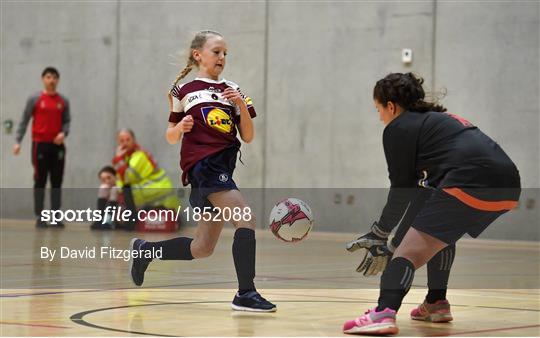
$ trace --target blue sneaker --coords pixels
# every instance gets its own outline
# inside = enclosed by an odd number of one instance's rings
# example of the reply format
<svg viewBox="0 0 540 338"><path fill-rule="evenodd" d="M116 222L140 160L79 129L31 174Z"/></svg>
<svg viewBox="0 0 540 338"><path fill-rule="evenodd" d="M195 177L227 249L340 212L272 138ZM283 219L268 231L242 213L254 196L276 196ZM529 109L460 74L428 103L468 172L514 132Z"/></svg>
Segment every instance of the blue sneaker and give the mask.
<svg viewBox="0 0 540 338"><path fill-rule="evenodd" d="M254 290L255 291L249 291L245 294L241 295L237 292L231 305L232 309L238 311L261 312L274 312L277 310L276 306L262 297L258 292Z"/></svg>
<svg viewBox="0 0 540 338"><path fill-rule="evenodd" d="M142 285L144 281L144 275L147 268L151 260L143 258L134 258L130 256L129 267L130 272L133 283L138 286ZM130 243L129 250L136 251L141 249L141 247L146 241L137 238L133 238Z"/></svg>

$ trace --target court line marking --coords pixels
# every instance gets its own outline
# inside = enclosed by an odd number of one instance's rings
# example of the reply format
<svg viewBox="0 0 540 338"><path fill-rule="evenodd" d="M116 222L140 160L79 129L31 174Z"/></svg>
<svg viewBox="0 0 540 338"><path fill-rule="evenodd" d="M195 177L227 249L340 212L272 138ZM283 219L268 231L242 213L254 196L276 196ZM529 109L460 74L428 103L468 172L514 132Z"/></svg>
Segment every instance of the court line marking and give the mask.
<svg viewBox="0 0 540 338"><path fill-rule="evenodd" d="M351 299L363 302L372 303L376 304L378 302L363 298L357 299L349 297L339 296L320 295L310 294L305 294L283 293L278 293L270 291L268 294L284 296L310 297L321 298L328 298L349 300ZM521 311L540 312L540 310L538 309L517 308L501 307L492 306L478 305L453 304L451 306L460 307L472 307L492 309L510 310L517 311ZM402 304L414 305L418 305L418 303L404 302Z"/></svg>
<svg viewBox="0 0 540 338"><path fill-rule="evenodd" d="M24 293L0 294L0 298L16 298L23 297L42 296L77 293L88 293L109 291L110 292L116 292L130 290L137 290L142 288L134 286L133 287L94 289L63 291L28 292ZM160 289L158 288L181 288L193 286L209 285L230 284L237 283L236 279L229 281L223 281L203 283L192 283L149 286L144 288ZM330 289L334 289L338 290L349 289L358 290L356 289L367 290L373 289L368 287L360 288L354 288L350 287L342 288L335 287L333 288L311 288L311 290ZM505 299L514 299L527 300L528 298L507 297L492 295L490 297ZM481 290L479 291L501 290L499 287L495 289L465 289L468 290ZM425 289L425 286L413 285L414 289L412 290ZM185 291L183 290L164 290L164 292L177 291ZM286 288L276 288L279 289L296 289L289 286ZM370 286L377 286L376 282L369 285ZM538 295L535 293L525 293L532 295ZM451 289L454 291L458 291L462 289ZM270 289L273 287L266 287L266 289ZM213 289L203 289L208 291ZM507 291L512 289L503 289ZM374 290L379 290L375 287ZM305 289L305 285L302 285ZM48 286L47 289L51 289ZM533 310L536 311L540 311L540 310Z"/></svg>
<svg viewBox="0 0 540 338"><path fill-rule="evenodd" d="M259 281L272 280L283 280L314 281L331 281L344 284L349 282L346 280L356 279L356 276L326 277L311 277L289 276L278 276L264 275L258 275ZM56 288L75 288L73 287L83 288L88 285L93 283L73 283L69 286L63 285L49 285L42 287L47 289ZM214 272L212 273L202 273L202 276L194 276L190 279L199 283L197 284L204 285L209 283L201 283L199 279L203 279L208 275L234 278L228 274L224 275ZM38 278L39 281L43 280L66 279L84 279L86 280L93 275L84 275L82 276L60 277ZM454 276L501 276L506 277L506 275L492 274L458 274L460 273L452 275ZM333 272L347 270L348 269L332 269L316 270L316 272ZM12 279L8 280L4 280L4 282L9 281L35 281L35 279ZM115 282L106 282L101 284L121 284L124 282L113 281ZM494 289L513 289L502 285L503 286L494 287ZM154 282L159 282L169 278L154 278ZM373 284L366 280L362 283L370 285L379 283L373 280ZM358 285L354 285L354 287L345 285L339 288L357 288ZM533 276L538 277L535 275L515 274L512 276ZM168 274L170 271L156 271L160 274ZM425 285L421 285L413 284L413 287L425 287ZM187 271L182 271L182 273L187 273L193 270L189 270ZM464 287L454 287L455 290L460 289ZM201 275L201 271L197 271L197 275ZM312 270L306 270L306 272L315 272ZM417 277L427 277L422 274ZM185 284L186 285L191 286L193 283ZM223 269L216 269L217 272ZM531 287L523 287L526 289ZM231 283L228 280L226 283ZM481 288L484 289L485 285Z"/></svg>
<svg viewBox="0 0 540 338"><path fill-rule="evenodd" d="M58 291L40 292L34 293L12 294L0 294L0 298L6 297L7 298L27 297L38 296L55 295L59 294L80 293L87 293L109 291L115 292L118 291L132 290L143 289L137 286L132 287L106 289L75 290L71 291ZM234 281L225 282L223 281L216 282L203 284L199 283L179 284L166 285L158 286L151 286L151 288L167 288L174 287L195 286L204 285L223 284L238 283L235 279Z"/></svg>
<svg viewBox="0 0 540 338"><path fill-rule="evenodd" d="M188 302L175 302L157 303L145 304L127 305L114 307L102 308L80 312L72 315L69 319L75 323L80 325L104 330L127 333L155 336L168 337L182 337L178 335L168 335L149 333L118 329L108 327L99 325L93 324L83 319L83 317L89 314L111 310L127 308L152 306L175 305L209 304L230 303L230 301L192 301ZM279 303L296 303L300 302L305 303L334 303L338 301L279 301ZM270 315L274 313L266 313ZM343 304L343 301L339 302ZM358 303L356 300L354 303Z"/></svg>
<svg viewBox="0 0 540 338"><path fill-rule="evenodd" d="M326 281L333 281L337 283L341 283L346 284L348 279L349 280L357 277L353 276L333 277L311 278L305 278L294 276L275 276L277 277L268 276L267 278L296 280L311 280L315 281L319 280ZM66 276L60 277L38 278L37 280L69 279L75 280L82 279L86 280L93 275L85 275L81 276ZM453 273L454 277L476 277L480 276L503 277L508 277L504 274L467 274ZM306 272L333 272L349 270L348 266L347 268L321 269L307 269ZM205 273L192 279L197 280L197 278L204 278L205 275L221 275L217 272L228 270L223 268L218 268L216 269L209 269L210 273ZM537 274L513 274L512 276L536 277L533 282L538 285ZM78 283L68 286L72 288L74 287L83 288L93 283ZM269 273L275 272L272 268L277 268L281 269L286 266L280 265L274 265L272 266L266 267ZM4 282L9 281L11 282L16 281L36 281L33 279L22 278L24 279L14 279L4 280ZM202 271L193 269L191 270L179 270L183 273L195 272L200 275ZM62 289L65 285L49 285L45 287L49 289L57 287ZM332 263L323 264L319 263L313 265L322 266L335 266ZM149 271L157 272L160 274L170 272L168 271L153 270L149 269ZM499 289L511 289L502 285L495 288ZM101 268L104 270L110 269L115 271L116 267ZM118 284L118 282L111 282L103 284ZM344 288L350 288L352 287L344 286ZM72 267L70 263L67 267ZM158 282L163 279L158 279L157 282ZM418 275L424 277L424 275ZM418 287L424 287L423 285ZM460 289L458 287L454 289ZM172 271L177 271L176 269ZM356 284L353 288L357 286Z"/></svg>
<svg viewBox="0 0 540 338"><path fill-rule="evenodd" d="M123 287L81 290L67 291L54 291L14 294L0 294L0 298L9 298L29 296L38 296L45 295L64 294L80 292L90 292L113 291L139 289L139 287L132 286L134 287ZM263 276L262 279L259 275L258 282L278 281L281 280L290 282L294 280L303 281L333 281L339 283L342 278L341 276L337 280L330 277L315 278L297 277L264 276ZM152 286L154 285L146 286L152 288L172 288L177 287L179 288L193 286L210 285L227 284L236 283L236 280L228 280L202 283L195 278L193 282L180 284L171 284ZM373 279L373 282L366 281L362 282L367 285L361 289L369 288L369 286L378 286L378 282ZM358 287L355 288L346 286L340 287L327 287L327 289L358 289ZM66 286L62 285L58 285L56 286L44 286L43 288L47 289L62 288ZM412 287L415 288L424 289L426 285L413 284ZM80 285L74 285L70 287L86 285L88 284L82 284ZM287 289L291 289L291 285L289 283ZM493 290L483 288L477 290ZM104 283L107 284L115 284L118 282L113 282L111 283ZM496 289L511 289L509 288L493 288ZM463 288L453 288L457 291ZM299 285L305 288L306 285ZM312 289L321 289L320 287ZM515 297L510 297L511 299L515 299ZM36 288L38 291L40 288Z"/></svg>
<svg viewBox="0 0 540 338"><path fill-rule="evenodd" d="M477 305L455 304L451 304L452 307L463 307L480 308L500 310L524 311L533 312L540 312L540 310L538 309L517 308L501 307L493 306ZM352 297L334 296L308 295L304 294L282 293L268 292L268 294L278 295L285 296L310 297L328 298L348 300ZM377 304L377 302L375 301L364 299L352 299L355 301L366 303L370 303ZM402 304L413 305L418 305L418 303L406 302L402 302Z"/></svg>
<svg viewBox="0 0 540 338"><path fill-rule="evenodd" d="M60 326L56 325L40 324L23 323L11 322L0 321L0 324L3 325L11 325L28 326L35 327L52 328L71 329L74 327Z"/></svg>
<svg viewBox="0 0 540 338"><path fill-rule="evenodd" d="M457 307L483 308L488 309L510 310L515 311L540 312L540 310L535 309L519 308L498 307L490 306L474 305L470 305L452 304L452 306ZM75 291L53 292L37 294L32 294L22 295L23 296L46 295L65 293L78 293L93 292L97 292L108 291L106 290L77 290ZM271 294L280 295L290 296L307 297L323 297L316 295L292 294L288 293L279 293L271 292ZM355 299L350 302L359 303L376 303L369 300L363 299ZM108 290L115 292L133 289L140 289L137 287L133 287L129 288ZM351 299L349 298L335 296L324 296L324 297L336 299ZM402 304L415 305L417 303L410 303L406 302ZM166 292L170 292L170 290L154 290L157 291ZM20 297L21 295L14 295L13 297ZM321 301L307 301L310 302L323 302ZM304 302L299 300L294 302ZM155 305L154 303L149 305ZM176 290L179 291L184 291L182 290Z"/></svg>
<svg viewBox="0 0 540 338"><path fill-rule="evenodd" d="M540 329L540 325L527 325L525 326L507 327L492 329L476 330L472 331L468 331L458 332L446 334L438 334L428 335L429 337L440 336L449 336L464 335L468 335L476 333L482 333L493 332L506 331L519 329L530 328L539 327Z"/></svg>
<svg viewBox="0 0 540 338"><path fill-rule="evenodd" d="M80 312L72 315L69 319L75 323L84 326L110 331L164 337L179 336L177 335L165 335L126 330L112 328L104 326L93 324L83 319L83 317L89 314L111 310L139 307L171 305L211 304L231 303L229 301L189 301L187 302L167 302L163 303L157 302L146 304L127 305L114 307L101 308ZM528 326L512 327L489 329L474 331L468 331L444 334L434 334L428 336L449 336L473 333L492 332L513 330L523 328L540 327L540 325L530 325ZM304 300L286 301L280 300L275 303L353 303L358 304L364 303L373 304L377 302L373 301L343 300L338 301L332 300ZM476 307L520 311L528 311L525 309L506 308L496 307L466 305L451 305L455 307ZM414 305L417 303L403 303L408 305L412 304ZM539 312L540 310L528 310L531 311ZM300 296L307 296L305 295L297 295ZM286 294L290 296L291 294Z"/></svg>

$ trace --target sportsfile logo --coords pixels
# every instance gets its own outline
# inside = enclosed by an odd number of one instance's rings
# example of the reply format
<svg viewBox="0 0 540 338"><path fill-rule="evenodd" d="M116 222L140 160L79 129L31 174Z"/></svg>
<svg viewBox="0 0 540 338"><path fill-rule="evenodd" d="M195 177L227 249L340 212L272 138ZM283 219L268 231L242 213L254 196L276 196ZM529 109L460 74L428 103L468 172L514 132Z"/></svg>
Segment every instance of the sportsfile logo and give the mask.
<svg viewBox="0 0 540 338"><path fill-rule="evenodd" d="M43 210L41 214L41 220L50 224L58 224L58 222L100 222L104 224L107 222L122 222L135 221L149 223L155 222L172 221L178 222L181 213L184 214L183 218L188 222L193 221L197 222L201 220L207 221L209 220L230 222L231 221L250 221L252 216L252 211L250 207L241 208L237 207L232 208L228 207L221 208L215 207L212 208L208 207L181 208L180 205L176 210L170 209L162 209L138 210L132 218L133 212L123 207L107 206L103 212L100 210L93 210L89 208L82 210ZM221 174L220 179L229 179L228 174Z"/></svg>
<svg viewBox="0 0 540 338"><path fill-rule="evenodd" d="M173 220L177 222L182 209L180 205L176 210L170 209L153 209L147 210L143 209L139 210L134 214L131 210L121 206L108 206L103 210L94 210L89 208L80 210L43 210L40 216L40 220L54 225L60 222L100 222L104 224L108 222L124 222L135 221L144 222L160 222Z"/></svg>

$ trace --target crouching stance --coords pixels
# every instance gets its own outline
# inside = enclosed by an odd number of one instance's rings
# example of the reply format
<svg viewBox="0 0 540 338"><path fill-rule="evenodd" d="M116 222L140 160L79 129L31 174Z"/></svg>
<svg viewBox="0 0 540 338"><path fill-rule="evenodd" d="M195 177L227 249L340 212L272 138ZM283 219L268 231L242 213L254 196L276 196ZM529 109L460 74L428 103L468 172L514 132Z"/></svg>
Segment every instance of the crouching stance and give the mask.
<svg viewBox="0 0 540 338"><path fill-rule="evenodd" d="M369 334L397 334L396 315L404 298L412 284L416 270L428 263L428 293L424 303L412 311L411 319L444 322L452 320L449 303L446 299L446 292L450 270L455 254L455 243L466 233L475 238L500 216L516 206L520 193L520 176L515 165L498 144L465 119L446 112L444 107L424 101L423 80L410 73L404 74L394 73L377 82L374 89L374 102L384 125L383 142L391 186L386 205L378 222L373 225L371 232L348 244L349 252L363 247L367 250L365 258L358 270L367 275L384 270L380 283L380 294L377 306L358 318L346 322L343 327L344 333ZM392 229L401 222L392 244L387 246L387 239Z"/></svg>

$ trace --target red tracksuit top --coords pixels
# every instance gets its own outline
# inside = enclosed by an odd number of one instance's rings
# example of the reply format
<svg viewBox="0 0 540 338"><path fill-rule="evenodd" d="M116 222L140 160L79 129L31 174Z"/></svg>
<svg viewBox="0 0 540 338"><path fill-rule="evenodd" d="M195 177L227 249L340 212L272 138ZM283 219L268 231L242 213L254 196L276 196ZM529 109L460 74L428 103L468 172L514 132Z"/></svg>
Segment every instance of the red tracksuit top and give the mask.
<svg viewBox="0 0 540 338"><path fill-rule="evenodd" d="M17 143L21 142L24 136L30 118L32 118L32 140L35 142L41 142L52 143L57 134L62 131L67 135L69 131L70 114L69 103L67 99L58 93L51 95L47 94L45 91L41 91L40 93L30 96L26 104L22 119L17 130L16 139Z"/></svg>

